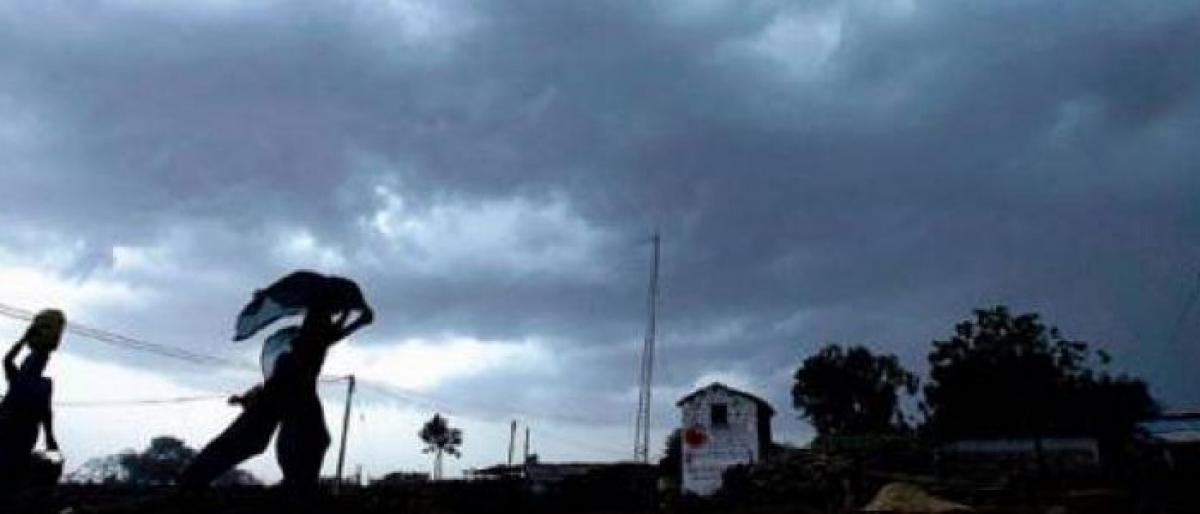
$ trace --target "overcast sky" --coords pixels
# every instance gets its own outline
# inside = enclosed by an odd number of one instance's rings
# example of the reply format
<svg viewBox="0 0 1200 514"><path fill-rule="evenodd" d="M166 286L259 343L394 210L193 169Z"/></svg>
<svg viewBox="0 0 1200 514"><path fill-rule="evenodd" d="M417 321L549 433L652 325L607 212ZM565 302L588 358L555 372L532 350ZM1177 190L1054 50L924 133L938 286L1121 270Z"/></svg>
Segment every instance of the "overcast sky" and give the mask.
<svg viewBox="0 0 1200 514"><path fill-rule="evenodd" d="M348 461L370 474L427 466L414 433L437 408L467 432L463 467L496 463L506 455L509 418L528 424L544 461L630 457L651 232L663 231L661 332L654 395L655 450L678 418L673 402L694 387L717 379L762 395L777 407L777 438L802 443L811 433L790 408L789 377L801 359L826 342L866 343L923 372L930 339L943 337L976 307L998 304L1041 313L1069 336L1094 341L1114 354L1114 371L1143 375L1168 407L1200 407L1200 311L1179 318L1200 270L1200 1L747 1L385 1L240 2L213 0L170 3L133 1L5 2L0 16L0 302L31 310L58 305L72 320L150 341L254 363L259 341L229 343L235 314L257 288L298 267L357 279L378 312L376 323L333 351L326 371L357 374L394 390L362 389ZM52 368L58 401L152 398L234 392L255 383L255 374L175 362L69 335ZM57 417L68 466L172 432L200 447L237 413L217 400L172 406L59 408ZM323 388L331 430L340 428L341 386ZM14 341L25 325L0 319L0 338ZM260 476L279 476L268 455L249 465Z"/></svg>

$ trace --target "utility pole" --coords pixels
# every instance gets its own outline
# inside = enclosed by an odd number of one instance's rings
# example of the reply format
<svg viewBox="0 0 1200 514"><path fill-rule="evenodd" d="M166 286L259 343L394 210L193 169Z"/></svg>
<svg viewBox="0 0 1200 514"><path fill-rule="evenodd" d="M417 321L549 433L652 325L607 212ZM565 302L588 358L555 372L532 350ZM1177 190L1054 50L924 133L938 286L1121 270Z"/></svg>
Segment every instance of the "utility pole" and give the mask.
<svg viewBox="0 0 1200 514"><path fill-rule="evenodd" d="M526 464L529 462L529 458L530 454L529 450L530 438L530 428L526 425L525 432L523 454L523 463Z"/></svg>
<svg viewBox="0 0 1200 514"><path fill-rule="evenodd" d="M517 421L512 419L510 427L510 439L508 449L508 461L507 463L510 468L513 464L514 452L515 439L515 435L517 426Z"/></svg>
<svg viewBox="0 0 1200 514"><path fill-rule="evenodd" d="M657 314L659 291L660 234L656 231L651 239L653 247L653 260L648 295L648 318L641 360L639 398L635 432L634 457L634 462L649 463L649 445L651 394L655 346Z"/></svg>
<svg viewBox="0 0 1200 514"><path fill-rule="evenodd" d="M347 376L347 388L339 452L336 469L336 479L334 483L334 494L339 493L342 481L348 430L351 410L352 400L356 382L355 376L351 374Z"/></svg>

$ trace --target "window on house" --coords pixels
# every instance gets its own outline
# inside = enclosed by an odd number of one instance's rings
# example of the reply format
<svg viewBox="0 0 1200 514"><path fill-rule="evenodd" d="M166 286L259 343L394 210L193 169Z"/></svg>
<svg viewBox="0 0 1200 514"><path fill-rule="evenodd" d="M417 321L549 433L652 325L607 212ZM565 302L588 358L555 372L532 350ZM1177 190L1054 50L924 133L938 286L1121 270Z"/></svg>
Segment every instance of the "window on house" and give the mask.
<svg viewBox="0 0 1200 514"><path fill-rule="evenodd" d="M714 427L723 427L728 426L728 407L724 404L713 404L711 407L711 425Z"/></svg>

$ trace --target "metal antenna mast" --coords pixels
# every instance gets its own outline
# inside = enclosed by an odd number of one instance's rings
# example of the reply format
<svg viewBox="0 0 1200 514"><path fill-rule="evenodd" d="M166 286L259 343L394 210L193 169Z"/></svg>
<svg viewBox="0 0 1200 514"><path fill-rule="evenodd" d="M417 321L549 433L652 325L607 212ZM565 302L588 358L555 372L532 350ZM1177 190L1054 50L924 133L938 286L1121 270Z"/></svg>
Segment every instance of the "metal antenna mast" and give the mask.
<svg viewBox="0 0 1200 514"><path fill-rule="evenodd" d="M639 396L636 423L634 449L634 458L636 462L649 463L649 443L651 394L656 331L656 321L659 291L658 285L660 253L660 235L656 232L651 239L653 246L653 261L648 294L648 319L641 359Z"/></svg>

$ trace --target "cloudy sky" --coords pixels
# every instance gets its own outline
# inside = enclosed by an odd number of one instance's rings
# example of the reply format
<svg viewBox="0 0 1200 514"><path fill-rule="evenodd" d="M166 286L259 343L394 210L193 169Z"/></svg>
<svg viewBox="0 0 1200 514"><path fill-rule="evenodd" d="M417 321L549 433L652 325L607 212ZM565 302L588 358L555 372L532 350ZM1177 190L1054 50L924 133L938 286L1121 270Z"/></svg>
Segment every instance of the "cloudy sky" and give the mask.
<svg viewBox="0 0 1200 514"><path fill-rule="evenodd" d="M928 345L979 306L999 304L1040 312L1070 336L1095 341L1114 353L1116 370L1145 376L1167 406L1199 406L1200 311L1180 318L1200 267L1200 1L937 1L912 0L417 1L163 2L81 0L66 2L6 2L0 14L0 302L23 309L62 306L71 320L161 344L254 364L258 343L230 344L234 315L254 289L295 268L311 268L358 279L378 313L377 323L332 353L327 372L358 374L377 385L361 388L347 462L369 474L426 467L414 432L437 409L466 430L465 456L454 469L503 460L510 418L532 427L533 449L546 460L618 459L630 456L651 232L663 231L662 315L654 410L655 448L678 418L672 402L697 385L719 380L762 394L778 407L777 438L802 443L812 432L789 407L789 375L802 358L827 341L868 343L923 371ZM221 395L252 385L255 373L175 361L70 335L52 367L59 402ZM63 405L57 413L65 454L73 464L172 432L199 447L237 413L213 400L174 405L125 406ZM339 429L342 385L323 388L331 430ZM279 476L269 454L248 464L260 476ZM3 318L0 338L12 342L25 325Z"/></svg>

